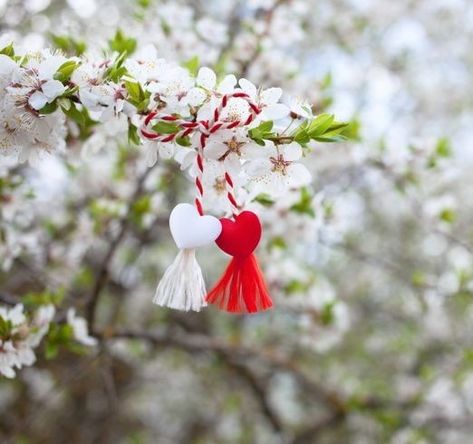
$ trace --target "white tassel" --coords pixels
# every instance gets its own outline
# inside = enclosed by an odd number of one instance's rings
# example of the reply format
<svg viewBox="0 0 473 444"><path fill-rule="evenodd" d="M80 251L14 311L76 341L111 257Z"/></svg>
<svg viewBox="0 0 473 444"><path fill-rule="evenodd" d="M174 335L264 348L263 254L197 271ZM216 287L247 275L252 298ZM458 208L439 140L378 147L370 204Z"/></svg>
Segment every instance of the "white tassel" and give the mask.
<svg viewBox="0 0 473 444"><path fill-rule="evenodd" d="M205 301L206 289L201 269L195 257L195 249L181 249L173 262L167 269L158 285L153 301L155 304L179 310L188 311L190 310L197 311L208 304Z"/></svg>

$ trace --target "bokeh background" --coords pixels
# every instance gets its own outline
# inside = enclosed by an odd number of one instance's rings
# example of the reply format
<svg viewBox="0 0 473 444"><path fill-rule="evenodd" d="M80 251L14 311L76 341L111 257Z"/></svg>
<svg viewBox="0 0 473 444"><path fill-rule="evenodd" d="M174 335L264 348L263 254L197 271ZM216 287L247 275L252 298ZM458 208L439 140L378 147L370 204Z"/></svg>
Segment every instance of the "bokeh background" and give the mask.
<svg viewBox="0 0 473 444"><path fill-rule="evenodd" d="M28 51L54 46L69 51L72 45L86 43L88 53L100 53L118 29L137 40L139 47L154 43L161 57L181 63L197 55L202 64L249 79L258 85L283 87L286 98L305 98L317 112L327 111L353 123L355 142L317 146L305 162L315 176L310 188L292 191L277 203L252 203L265 223L265 236L259 252L276 305L272 311L252 316L232 316L209 309L199 313L185 314L155 307L150 303L157 280L176 252L166 224L170 208L193 195L191 185L173 161L162 161L149 170L139 148L128 146L119 121L102 126L85 143L69 143L65 154L48 156L35 168L0 157L0 298L4 306L46 298L58 300L57 323L63 322L70 306L86 318L97 346L78 349L49 333L32 367L21 369L14 380L0 379L0 441L7 443L298 443L468 443L473 435L473 183L470 172L473 165L473 8L470 0L272 0L210 1L0 0L0 48L11 42ZM227 259L210 247L198 254L210 282L217 277ZM86 309L92 296L99 300L93 316ZM15 180L15 187L1 187L4 179Z"/></svg>

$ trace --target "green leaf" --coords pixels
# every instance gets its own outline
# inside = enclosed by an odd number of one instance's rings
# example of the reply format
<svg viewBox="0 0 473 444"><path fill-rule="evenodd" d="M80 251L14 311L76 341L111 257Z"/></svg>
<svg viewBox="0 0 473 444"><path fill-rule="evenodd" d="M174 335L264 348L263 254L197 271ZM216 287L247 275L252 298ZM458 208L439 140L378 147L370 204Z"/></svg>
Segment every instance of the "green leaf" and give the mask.
<svg viewBox="0 0 473 444"><path fill-rule="evenodd" d="M411 281L414 286L419 287L424 287L426 283L426 277L424 273L422 271L418 270L414 270L411 276Z"/></svg>
<svg viewBox="0 0 473 444"><path fill-rule="evenodd" d="M37 112L39 112L39 114L44 115L50 114L56 111L58 107L57 103L55 100L54 102L47 104Z"/></svg>
<svg viewBox="0 0 473 444"><path fill-rule="evenodd" d="M47 305L52 304L56 306L60 305L64 299L66 293L64 288L61 288L55 291L50 291L46 290L41 292L30 292L26 294L22 297L22 302L25 306L30 307L37 307L43 305Z"/></svg>
<svg viewBox="0 0 473 444"><path fill-rule="evenodd" d="M132 213L135 215L141 216L145 214L151 210L151 196L149 195L145 195L140 198L135 202L134 203L132 207Z"/></svg>
<svg viewBox="0 0 473 444"><path fill-rule="evenodd" d="M281 249L285 249L287 248L287 244L285 240L282 236L277 236L273 238L272 238L269 243L268 245L269 249L277 248Z"/></svg>
<svg viewBox="0 0 473 444"><path fill-rule="evenodd" d="M132 100L138 103L144 98L144 94L139 83L133 80L133 81L129 80L125 80L125 86Z"/></svg>
<svg viewBox="0 0 473 444"><path fill-rule="evenodd" d="M323 325L329 325L333 323L334 317L334 312L335 302L331 302L326 304L325 304L323 308L320 313L320 319Z"/></svg>
<svg viewBox="0 0 473 444"><path fill-rule="evenodd" d="M54 343L48 342L46 343L45 352L45 357L47 360L51 360L58 356L59 348L58 344Z"/></svg>
<svg viewBox="0 0 473 444"><path fill-rule="evenodd" d="M447 223L451 224L455 222L457 218L456 212L454 210L446 208L442 210L439 216L440 220L441 220Z"/></svg>
<svg viewBox="0 0 473 444"><path fill-rule="evenodd" d="M198 57L196 56L195 56L183 63L183 65L189 72L192 76L196 77L200 66L200 62Z"/></svg>
<svg viewBox="0 0 473 444"><path fill-rule="evenodd" d="M151 212L152 208L151 203L151 195L144 195L135 202L131 208L131 212L130 216L134 224L141 226L145 215Z"/></svg>
<svg viewBox="0 0 473 444"><path fill-rule="evenodd" d="M76 40L70 37L64 35L60 35L50 34L50 37L54 46L58 48L67 53L75 55L80 56L86 51L87 47L86 42Z"/></svg>
<svg viewBox="0 0 473 444"><path fill-rule="evenodd" d="M3 319L0 315L0 338L5 338L9 336L12 328L13 326L11 321L9 320L7 320Z"/></svg>
<svg viewBox="0 0 473 444"><path fill-rule="evenodd" d="M301 282L297 280L291 280L284 288L285 293L289 295L292 294L297 293L304 292L306 288L306 285Z"/></svg>
<svg viewBox="0 0 473 444"><path fill-rule="evenodd" d="M140 145L141 141L139 136L137 127L130 122L129 121L128 128L128 142L131 144L136 145Z"/></svg>
<svg viewBox="0 0 473 444"><path fill-rule="evenodd" d="M269 194L264 193L260 193L252 200L255 201L266 207L272 206L275 202L271 197Z"/></svg>
<svg viewBox="0 0 473 444"><path fill-rule="evenodd" d="M178 132L179 131L179 127L175 124L170 122L164 121L159 121L152 127L154 131L160 134L174 134Z"/></svg>
<svg viewBox="0 0 473 444"><path fill-rule="evenodd" d="M305 129L303 129L299 131L294 135L294 141L300 144L301 145L306 145L311 140L309 135Z"/></svg>
<svg viewBox="0 0 473 444"><path fill-rule="evenodd" d="M149 0L137 0L137 4L144 9L147 9L150 5L151 1Z"/></svg>
<svg viewBox="0 0 473 444"><path fill-rule="evenodd" d="M168 23L168 22L163 19L161 19L161 28L165 36L169 36L171 33L172 28L171 27Z"/></svg>
<svg viewBox="0 0 473 444"><path fill-rule="evenodd" d="M136 39L125 36L121 29L118 29L115 34L114 38L109 41L109 46L112 50L121 53L119 54L125 53L128 55L132 54L136 49L137 44Z"/></svg>
<svg viewBox="0 0 473 444"><path fill-rule="evenodd" d="M65 115L75 122L80 126L86 125L85 124L85 117L83 112L77 108L75 104L71 102L72 106L71 105L69 109L64 108L61 108Z"/></svg>
<svg viewBox="0 0 473 444"><path fill-rule="evenodd" d="M452 153L452 148L449 139L445 138L440 138L437 143L436 146L435 151L438 156L443 158L450 157Z"/></svg>
<svg viewBox="0 0 473 444"><path fill-rule="evenodd" d="M260 145L264 145L264 139L269 139L275 135L271 131L273 127L273 121L264 121L259 126L249 130L249 134L250 138Z"/></svg>
<svg viewBox="0 0 473 444"><path fill-rule="evenodd" d="M15 54L13 46L13 43L10 43L10 44L6 46L0 50L0 54L5 55L11 58L13 58Z"/></svg>
<svg viewBox="0 0 473 444"><path fill-rule="evenodd" d="M351 120L348 124L343 130L340 134L349 140L359 141L361 140L361 136L360 132L361 128L361 124L359 120L355 118L355 119Z"/></svg>
<svg viewBox="0 0 473 444"><path fill-rule="evenodd" d="M180 137L176 138L175 142L179 145L185 147L190 147L192 144L189 137L187 136L185 137Z"/></svg>
<svg viewBox="0 0 473 444"><path fill-rule="evenodd" d="M317 117L311 122L309 124L307 128L307 132L312 139L314 139L319 136L323 135L326 131L332 124L334 121L334 115L330 114L322 114Z"/></svg>
<svg viewBox="0 0 473 444"><path fill-rule="evenodd" d="M68 118L75 122L79 126L80 134L80 139L83 140L90 136L93 127L97 122L91 119L86 108L79 109L74 102L70 102L71 105L69 109L66 107L61 106L61 109Z"/></svg>
<svg viewBox="0 0 473 444"><path fill-rule="evenodd" d="M312 206L312 195L307 187L301 188L300 200L295 204L290 207L291 211L301 214L306 214L313 218L315 217L315 212Z"/></svg>
<svg viewBox="0 0 473 444"><path fill-rule="evenodd" d="M146 110L148 106L149 102L150 93L143 90L140 84L135 80L129 77L123 77L122 79L125 83L125 87L127 90L129 96L127 100L137 108L138 112Z"/></svg>
<svg viewBox="0 0 473 444"><path fill-rule="evenodd" d="M65 83L69 81L72 75L75 70L79 65L76 61L70 60L60 66L54 76L54 79L59 81L63 83Z"/></svg>
<svg viewBox="0 0 473 444"><path fill-rule="evenodd" d="M271 121L267 121L263 122L257 127L252 130L263 134L268 132L272 130L273 126L273 122Z"/></svg>
<svg viewBox="0 0 473 444"><path fill-rule="evenodd" d="M323 77L321 82L320 84L320 88L323 90L327 89L331 87L333 82L332 74L329 72Z"/></svg>

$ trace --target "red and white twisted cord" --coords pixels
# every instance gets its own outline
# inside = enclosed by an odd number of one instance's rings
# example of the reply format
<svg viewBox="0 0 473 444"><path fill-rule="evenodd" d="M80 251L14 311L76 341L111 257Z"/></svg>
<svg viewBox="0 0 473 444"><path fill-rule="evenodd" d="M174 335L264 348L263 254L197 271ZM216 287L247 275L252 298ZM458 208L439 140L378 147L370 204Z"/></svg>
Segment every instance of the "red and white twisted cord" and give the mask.
<svg viewBox="0 0 473 444"><path fill-rule="evenodd" d="M203 215L203 203L204 189L202 180L204 169L204 159L203 152L209 137L213 134L222 129L232 129L237 127L249 125L262 110L257 106L245 92L235 92L223 95L218 106L214 109L211 120L205 121L190 121L181 119L174 115L160 115L154 111L149 113L144 120L140 130L141 135L147 139L164 143L171 142L180 138L185 138L195 131L200 133L199 143L196 159L197 173L195 181L196 189L195 205L200 215ZM251 113L243 120L224 121L220 120L223 111L227 106L231 98L241 98L247 102ZM239 207L235 197L233 181L229 173L225 170L225 178L227 198L231 205L233 214L235 215L239 212ZM175 124L180 130L171 134L161 134L149 128L151 123L160 120Z"/></svg>

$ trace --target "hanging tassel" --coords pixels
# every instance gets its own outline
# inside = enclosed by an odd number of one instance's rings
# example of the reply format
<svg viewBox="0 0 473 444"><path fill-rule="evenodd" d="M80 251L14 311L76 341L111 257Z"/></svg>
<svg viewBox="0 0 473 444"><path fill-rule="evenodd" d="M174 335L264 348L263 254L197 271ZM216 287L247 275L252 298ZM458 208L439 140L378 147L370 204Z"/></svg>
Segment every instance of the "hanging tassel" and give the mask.
<svg viewBox="0 0 473 444"><path fill-rule="evenodd" d="M261 238L262 229L260 221L255 213L249 211L245 211L235 217L235 221L226 218L220 219L222 226L222 232L215 242L223 251L233 256L224 273L215 286L207 295L206 302L216 305L221 309L233 313L253 313L271 308L273 304L257 260L253 252L256 248Z"/></svg>
<svg viewBox="0 0 473 444"><path fill-rule="evenodd" d="M195 248L206 245L214 241L220 234L222 227L220 221L214 217L201 215L193 205L183 203L178 205L172 210L169 221L171 233L180 251L175 259L165 272L157 288L153 302L158 305L185 311L198 311L206 305L205 299L206 289L201 269L195 257Z"/></svg>
<svg viewBox="0 0 473 444"><path fill-rule="evenodd" d="M201 269L195 257L195 250L191 249L181 249L172 264L166 270L157 288L153 301L155 304L179 310L190 311L188 310L199 311L203 307L207 305L205 301L205 295L206 289Z"/></svg>

